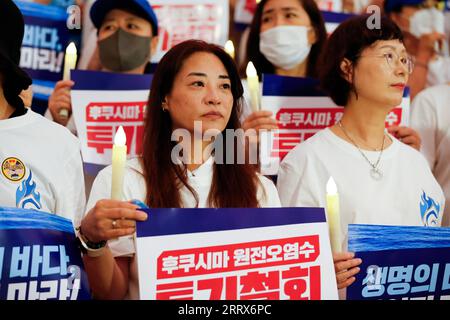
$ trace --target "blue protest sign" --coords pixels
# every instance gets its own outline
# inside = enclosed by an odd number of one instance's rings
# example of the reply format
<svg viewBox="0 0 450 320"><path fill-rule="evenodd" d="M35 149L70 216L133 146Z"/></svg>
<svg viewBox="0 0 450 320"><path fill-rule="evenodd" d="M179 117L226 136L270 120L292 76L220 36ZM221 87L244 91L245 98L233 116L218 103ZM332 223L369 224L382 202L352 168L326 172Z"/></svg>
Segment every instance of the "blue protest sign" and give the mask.
<svg viewBox="0 0 450 320"><path fill-rule="evenodd" d="M77 245L71 221L53 214L32 210L0 207L0 300L46 300L50 299L61 300L83 300L90 299L90 294L87 277L83 265L80 251Z"/></svg>
<svg viewBox="0 0 450 320"><path fill-rule="evenodd" d="M356 276L356 281L347 288L347 299L353 300L370 299L415 299L438 300L450 298L450 228L401 226L359 225L349 225L348 237L349 241L348 250L356 253L356 257L362 258L361 270Z"/></svg>

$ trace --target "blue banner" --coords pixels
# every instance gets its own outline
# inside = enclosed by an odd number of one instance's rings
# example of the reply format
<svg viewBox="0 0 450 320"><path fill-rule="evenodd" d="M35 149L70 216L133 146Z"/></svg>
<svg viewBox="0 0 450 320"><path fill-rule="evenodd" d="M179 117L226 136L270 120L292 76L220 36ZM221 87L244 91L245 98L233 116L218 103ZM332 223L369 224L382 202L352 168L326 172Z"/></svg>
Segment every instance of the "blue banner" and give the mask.
<svg viewBox="0 0 450 320"><path fill-rule="evenodd" d="M141 237L205 232L264 227L325 222L326 220L323 208L222 208L218 209L210 208L159 208L157 209L139 209L148 213L149 217L145 222L141 222L137 224L137 236Z"/></svg>
<svg viewBox="0 0 450 320"><path fill-rule="evenodd" d="M24 16L25 24L25 31L22 45L20 65L30 76L33 80L33 92L36 99L47 100L52 92L56 82L63 79L64 58L67 45L72 41L79 43L79 34L80 30L68 30L66 23L68 16L67 12L62 8L54 6L19 1L15 1Z"/></svg>
<svg viewBox="0 0 450 320"><path fill-rule="evenodd" d="M327 11L322 11L324 10L321 11L324 21L330 23L337 23L339 24L350 18L351 18L357 15L350 13L337 12Z"/></svg>
<svg viewBox="0 0 450 320"><path fill-rule="evenodd" d="M48 213L32 210L0 207L0 300L90 300L90 293L87 276L84 270L80 251L76 242L72 224L70 220Z"/></svg>
<svg viewBox="0 0 450 320"><path fill-rule="evenodd" d="M263 96L273 96L296 97L313 97L328 96L320 87L319 79L303 77L294 77L282 76L271 74L263 74ZM408 97L410 90L409 86L404 88L403 97Z"/></svg>
<svg viewBox="0 0 450 320"><path fill-rule="evenodd" d="M362 258L361 270L356 276L356 281L347 288L347 299L351 300L374 299L415 299L438 300L450 298L450 228L399 226L362 225L349 225L348 237L349 241L348 250L356 253L356 257Z"/></svg>
<svg viewBox="0 0 450 320"><path fill-rule="evenodd" d="M73 90L150 90L153 74L129 74L82 70L71 70L71 78L75 83Z"/></svg>

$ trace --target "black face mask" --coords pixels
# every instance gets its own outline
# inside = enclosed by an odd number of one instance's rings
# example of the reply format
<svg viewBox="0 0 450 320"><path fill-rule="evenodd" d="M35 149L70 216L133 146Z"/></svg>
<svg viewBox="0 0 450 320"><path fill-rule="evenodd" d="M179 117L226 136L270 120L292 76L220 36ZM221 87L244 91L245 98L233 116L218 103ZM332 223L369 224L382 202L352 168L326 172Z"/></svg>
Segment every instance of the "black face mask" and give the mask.
<svg viewBox="0 0 450 320"><path fill-rule="evenodd" d="M150 55L150 47L151 37L144 37L135 35L119 28L119 30L107 38L98 42L100 58L102 65L109 70L116 72L126 72L135 69L149 61Z"/></svg>

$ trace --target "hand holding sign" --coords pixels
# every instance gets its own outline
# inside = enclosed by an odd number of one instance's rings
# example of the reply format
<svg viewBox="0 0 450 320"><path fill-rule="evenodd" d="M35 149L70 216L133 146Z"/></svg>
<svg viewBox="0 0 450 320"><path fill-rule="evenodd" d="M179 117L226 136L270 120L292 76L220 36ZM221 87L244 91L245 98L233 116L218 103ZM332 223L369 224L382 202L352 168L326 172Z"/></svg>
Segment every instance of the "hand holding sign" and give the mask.
<svg viewBox="0 0 450 320"><path fill-rule="evenodd" d="M348 252L342 252L338 253L333 253L333 260L335 269L337 285L338 289L346 288L352 284L356 280L354 276L360 271L359 265L362 263L362 260L358 258L354 258L354 253Z"/></svg>

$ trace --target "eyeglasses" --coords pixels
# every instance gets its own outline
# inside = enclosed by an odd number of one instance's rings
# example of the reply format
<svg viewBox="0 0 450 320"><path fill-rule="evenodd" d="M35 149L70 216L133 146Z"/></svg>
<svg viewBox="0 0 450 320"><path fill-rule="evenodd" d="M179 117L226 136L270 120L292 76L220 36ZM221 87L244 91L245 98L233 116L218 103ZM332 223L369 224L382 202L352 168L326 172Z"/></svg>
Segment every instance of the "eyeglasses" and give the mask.
<svg viewBox="0 0 450 320"><path fill-rule="evenodd" d="M405 68L409 74L411 74L413 70L414 66L414 62L410 56L400 56L396 53L393 51L379 55L372 55L358 56L361 57L376 57L383 58L387 61L386 62L391 69L395 69L397 65L398 61Z"/></svg>

